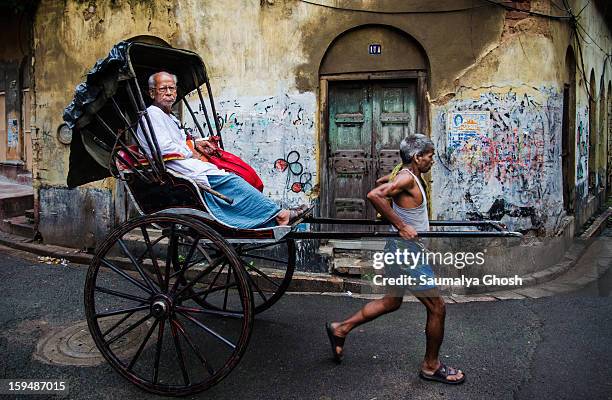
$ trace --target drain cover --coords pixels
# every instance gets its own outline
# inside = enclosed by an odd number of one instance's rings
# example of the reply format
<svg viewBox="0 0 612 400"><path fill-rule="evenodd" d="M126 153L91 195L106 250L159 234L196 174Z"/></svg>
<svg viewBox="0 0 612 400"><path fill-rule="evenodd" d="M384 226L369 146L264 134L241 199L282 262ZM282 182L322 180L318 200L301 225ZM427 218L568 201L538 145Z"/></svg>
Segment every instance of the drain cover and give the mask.
<svg viewBox="0 0 612 400"><path fill-rule="evenodd" d="M90 334L86 321L81 321L71 326L57 330L52 330L41 338L37 344L34 356L41 361L51 364L83 366L92 366L102 364L105 360L97 348ZM149 328L151 323L147 321L126 334L112 344L112 350L121 358L129 356L135 353ZM106 318L109 325L119 320L121 318ZM149 342L153 342L150 338Z"/></svg>

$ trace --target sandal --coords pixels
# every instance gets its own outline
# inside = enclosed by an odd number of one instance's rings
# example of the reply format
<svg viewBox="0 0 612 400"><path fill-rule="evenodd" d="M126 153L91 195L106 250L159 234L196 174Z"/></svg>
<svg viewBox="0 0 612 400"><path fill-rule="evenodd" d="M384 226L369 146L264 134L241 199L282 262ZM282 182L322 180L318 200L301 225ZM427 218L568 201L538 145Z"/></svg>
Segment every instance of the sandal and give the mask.
<svg viewBox="0 0 612 400"><path fill-rule="evenodd" d="M343 354L336 351L336 348L339 347L343 348L345 340L345 337L340 337L336 336L333 332L333 327L332 329L331 323L327 322L325 326L328 337L331 345L333 356L334 361L338 364L342 362L343 358Z"/></svg>
<svg viewBox="0 0 612 400"><path fill-rule="evenodd" d="M439 382L452 385L457 385L463 383L465 380L465 373L463 373L463 378L456 380L448 380L448 376L453 376L458 374L458 370L452 367L448 367L441 362L440 365L436 371L432 374L428 374L421 370L419 375L422 379L432 381Z"/></svg>
<svg viewBox="0 0 612 400"><path fill-rule="evenodd" d="M293 225L310 214L312 211L314 207L314 205L310 206L303 204L298 207L292 208L289 209L289 225Z"/></svg>

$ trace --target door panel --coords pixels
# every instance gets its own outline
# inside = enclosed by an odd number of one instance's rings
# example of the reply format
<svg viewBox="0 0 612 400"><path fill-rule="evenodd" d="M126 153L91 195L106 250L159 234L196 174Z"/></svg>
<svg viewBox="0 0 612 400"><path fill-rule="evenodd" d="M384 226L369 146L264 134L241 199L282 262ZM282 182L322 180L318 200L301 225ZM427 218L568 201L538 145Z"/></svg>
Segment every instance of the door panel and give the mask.
<svg viewBox="0 0 612 400"><path fill-rule="evenodd" d="M365 218L367 211L363 193L369 188L371 164L371 105L368 98L368 88L360 84L350 82L330 85L329 100L329 146L330 196L331 202L330 206L331 216L337 218Z"/></svg>
<svg viewBox="0 0 612 400"><path fill-rule="evenodd" d="M417 104L416 100L417 80L392 81L330 82L329 95L328 169L329 173L329 216L337 218L360 218L375 219L376 212L366 199L367 194L374 186L377 178L389 173L400 160L399 153L399 144L408 134L416 132L417 120ZM344 229L353 230L357 228L337 226L338 230ZM358 227L367 230L372 227Z"/></svg>
<svg viewBox="0 0 612 400"><path fill-rule="evenodd" d="M380 83L373 86L373 134L377 158L376 179L389 173L401 160L399 154L399 146L402 140L408 135L416 132L417 115L416 110L416 80L411 81L407 80Z"/></svg>

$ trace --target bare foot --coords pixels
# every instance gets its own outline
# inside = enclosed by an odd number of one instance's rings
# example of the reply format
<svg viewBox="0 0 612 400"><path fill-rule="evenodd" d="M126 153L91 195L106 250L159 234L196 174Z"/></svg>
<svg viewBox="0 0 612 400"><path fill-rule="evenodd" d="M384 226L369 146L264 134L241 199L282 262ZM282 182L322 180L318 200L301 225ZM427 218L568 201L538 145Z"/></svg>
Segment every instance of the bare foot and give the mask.
<svg viewBox="0 0 612 400"><path fill-rule="evenodd" d="M276 218L275 218L278 225L289 225L290 215L290 211L285 209L283 209L277 214Z"/></svg>

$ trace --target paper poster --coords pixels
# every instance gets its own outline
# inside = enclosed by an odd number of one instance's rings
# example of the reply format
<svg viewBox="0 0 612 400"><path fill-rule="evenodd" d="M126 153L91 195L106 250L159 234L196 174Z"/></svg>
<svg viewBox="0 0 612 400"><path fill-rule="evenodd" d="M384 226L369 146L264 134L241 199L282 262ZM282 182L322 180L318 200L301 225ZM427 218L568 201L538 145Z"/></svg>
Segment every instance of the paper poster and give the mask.
<svg viewBox="0 0 612 400"><path fill-rule="evenodd" d="M460 146L470 139L474 137L485 135L488 133L490 125L490 111L466 111L464 112L452 112L448 114L447 126L448 138L448 147L452 148L456 148Z"/></svg>

